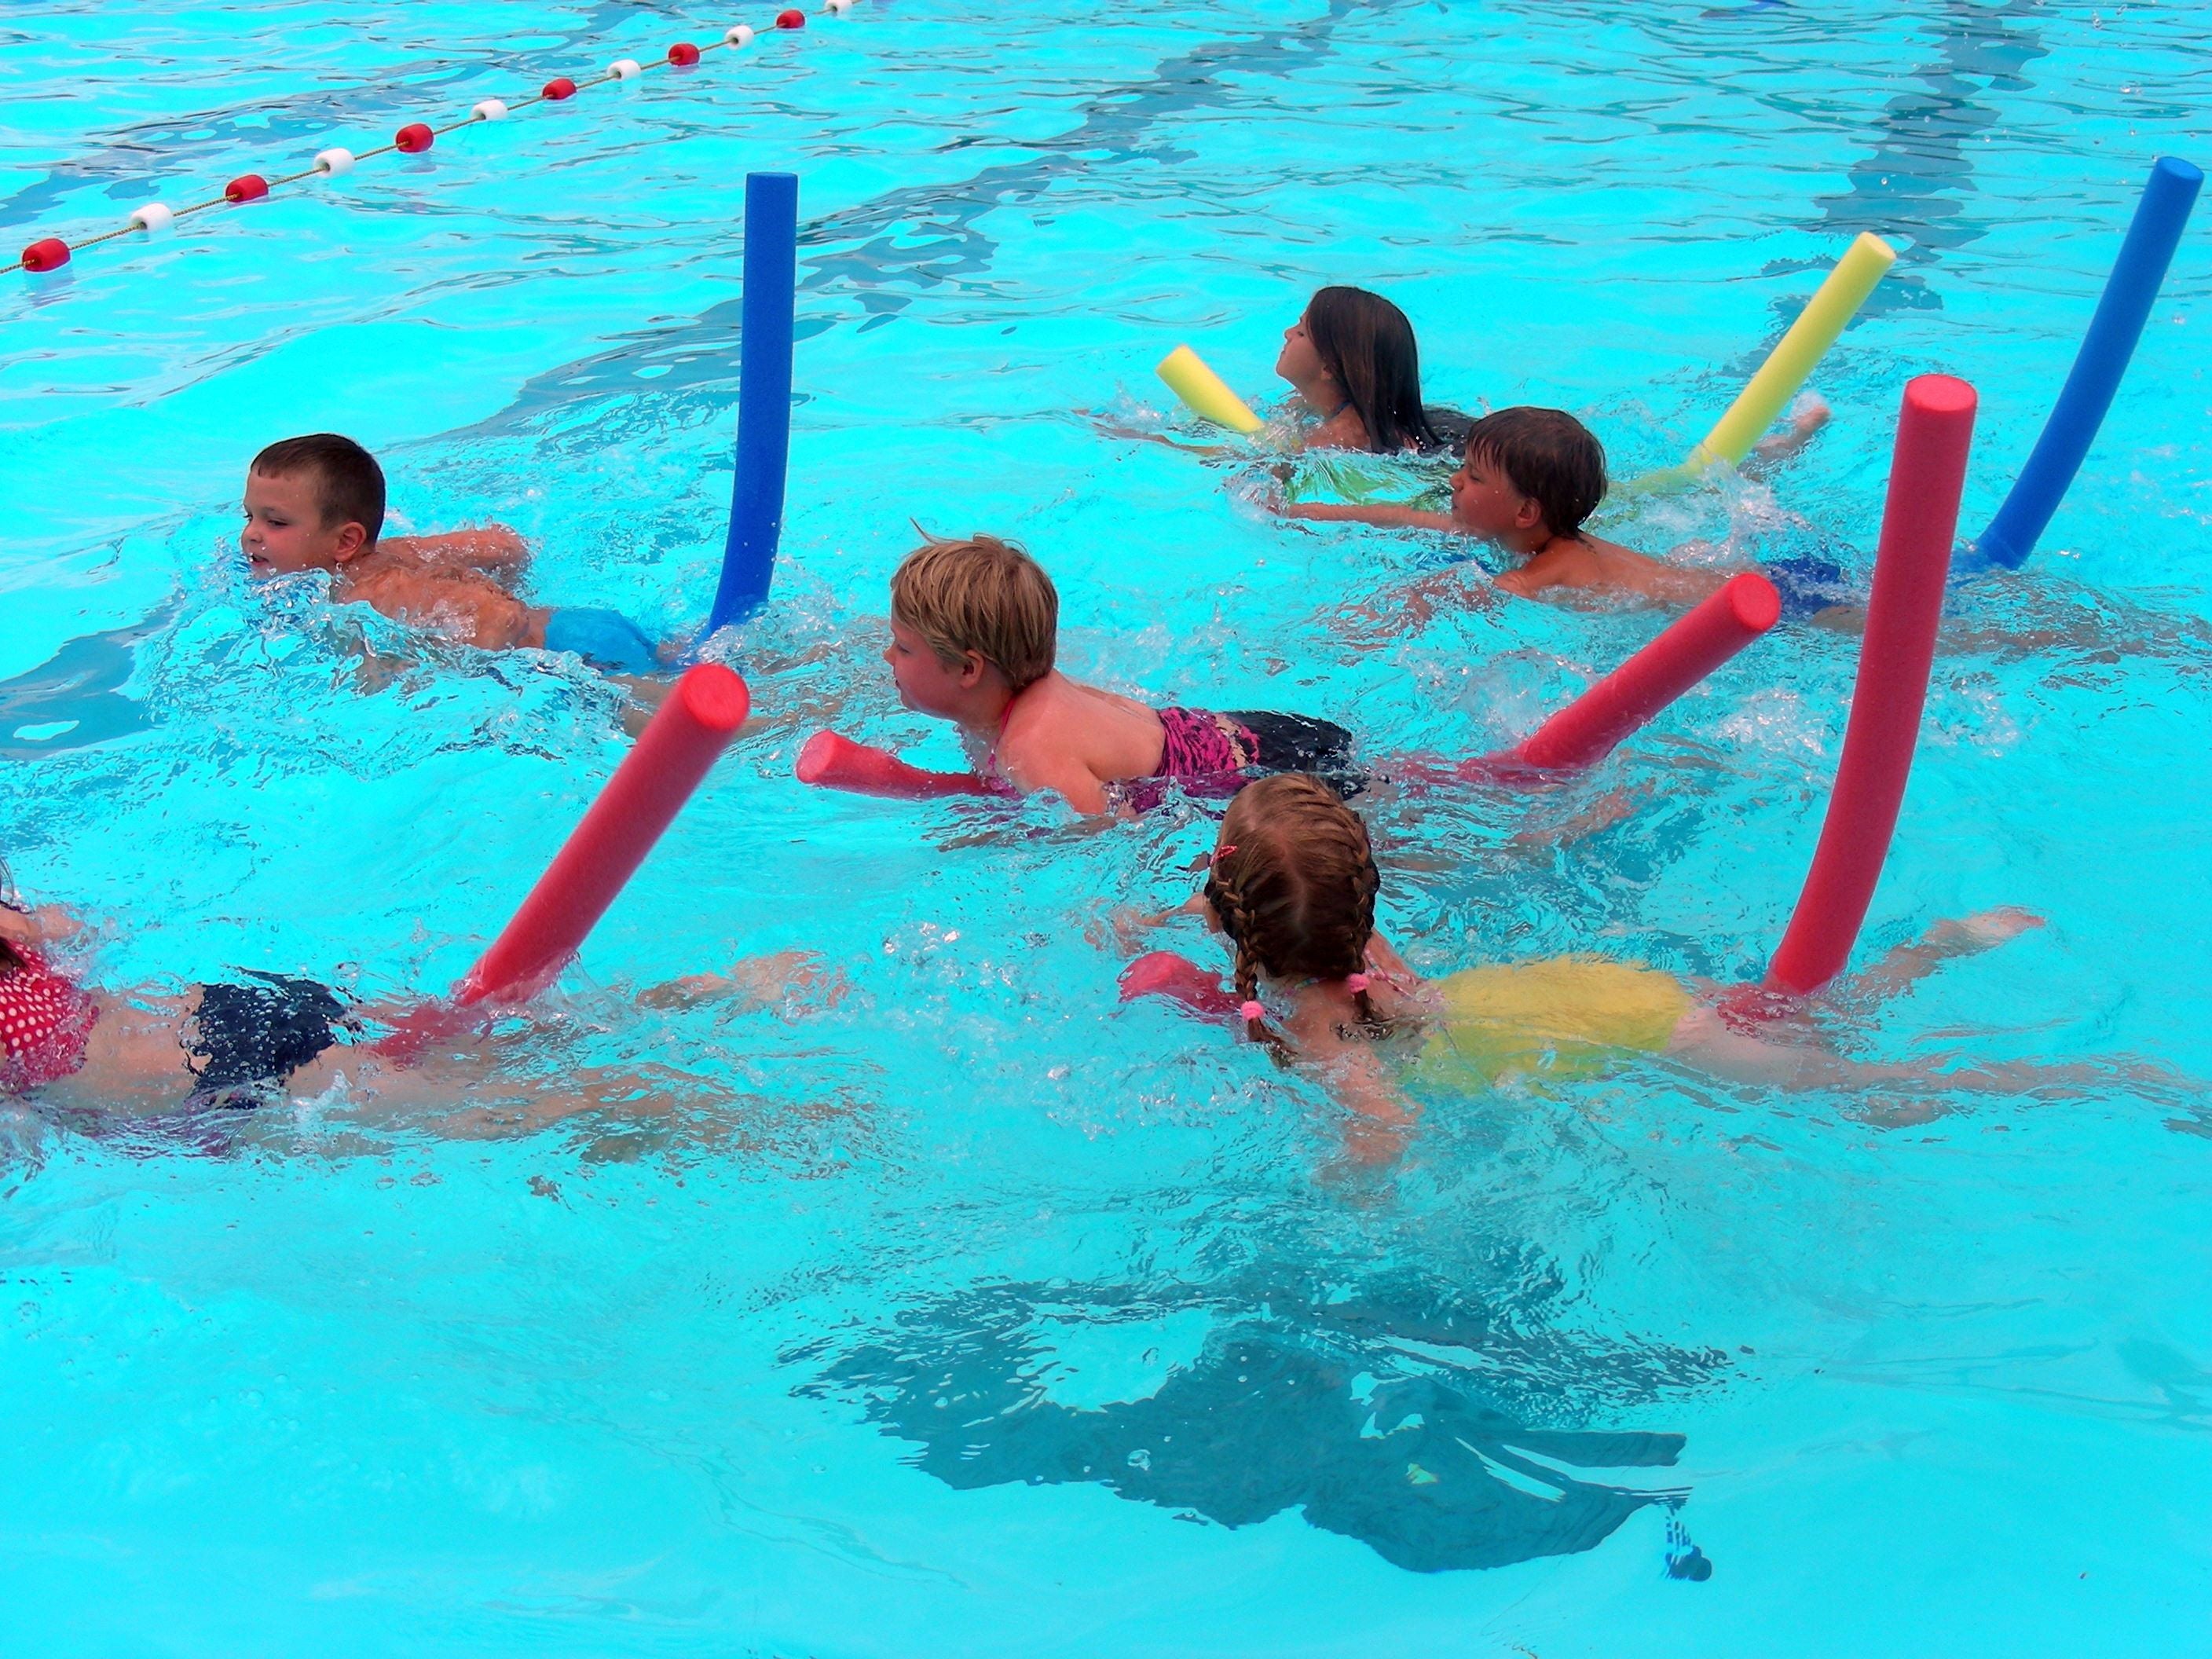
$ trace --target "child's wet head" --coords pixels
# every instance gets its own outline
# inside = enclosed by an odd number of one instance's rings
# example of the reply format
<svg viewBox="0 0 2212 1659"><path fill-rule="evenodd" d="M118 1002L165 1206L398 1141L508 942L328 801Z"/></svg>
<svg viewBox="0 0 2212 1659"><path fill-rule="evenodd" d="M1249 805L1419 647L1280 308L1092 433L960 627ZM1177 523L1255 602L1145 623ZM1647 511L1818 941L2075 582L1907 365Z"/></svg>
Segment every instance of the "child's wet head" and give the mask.
<svg viewBox="0 0 2212 1659"><path fill-rule="evenodd" d="M1562 410L1522 406L1499 410L1474 422L1468 431L1463 463L1451 480L1454 519L1469 532L1496 537L1513 529L1540 529L1552 537L1574 538L1606 495L1607 476L1602 447L1584 425Z"/></svg>
<svg viewBox="0 0 2212 1659"><path fill-rule="evenodd" d="M1324 781L1308 774L1288 773L1257 780L1239 792L1225 813L1204 891L1210 908L1237 952L1239 994L1249 997L1258 973L1279 978L1340 979L1364 970L1380 881L1364 823Z"/></svg>
<svg viewBox="0 0 2212 1659"><path fill-rule="evenodd" d="M884 656L908 706L948 715L957 711L942 706L950 693L971 689L981 668L995 670L1016 693L1052 672L1056 649L1057 593L1048 576L1021 547L994 537L977 535L963 540L931 538L902 562L891 580L892 641Z"/></svg>
<svg viewBox="0 0 2212 1659"><path fill-rule="evenodd" d="M319 434L279 441L260 451L250 467L245 491L241 549L257 574L283 574L307 569L331 569L374 547L385 517L385 481L377 462L360 446L336 434Z"/></svg>

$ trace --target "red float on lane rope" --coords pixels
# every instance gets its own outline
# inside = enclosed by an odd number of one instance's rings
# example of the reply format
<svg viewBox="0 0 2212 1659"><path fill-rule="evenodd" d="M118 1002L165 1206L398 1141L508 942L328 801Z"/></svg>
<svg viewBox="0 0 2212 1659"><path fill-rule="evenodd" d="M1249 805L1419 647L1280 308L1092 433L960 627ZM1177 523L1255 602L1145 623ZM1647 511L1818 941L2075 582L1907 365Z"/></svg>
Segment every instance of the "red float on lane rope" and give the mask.
<svg viewBox="0 0 2212 1659"><path fill-rule="evenodd" d="M18 259L21 268L33 272L51 270L70 262L74 250L64 238L49 236L27 245ZM439 129L422 121L399 127L387 149L417 155L433 148ZM259 173L245 173L224 186L221 199L234 204L264 198L270 193L270 183ZM333 147L317 154L313 172L332 177L349 170L356 158L352 151ZM702 60L702 48L688 41L678 41L667 47L665 62L678 67L695 66ZM548 102L573 98L580 88L573 78L559 76L544 83L538 96ZM481 122L505 118L509 107L499 99L485 99L472 107L470 118ZM632 58L619 58L609 66L611 77L625 81L640 75L647 66ZM805 13L793 7L776 15L775 27L800 31L808 26ZM732 25L717 43L741 47L752 42L756 31L746 25ZM123 234L118 230L83 239L79 247L106 242ZM150 230L161 228L143 213L132 215L137 228ZM853 0L825 0L831 13L848 10ZM216 204L208 200L176 211L180 214L196 213ZM161 205L157 204L145 212L158 214ZM295 181L289 176L278 183L288 185Z"/></svg>
<svg viewBox="0 0 2212 1659"><path fill-rule="evenodd" d="M750 695L744 681L726 666L705 663L688 670L504 930L453 993L457 1006L525 1000L553 982L726 746L749 712Z"/></svg>
<svg viewBox="0 0 2212 1659"><path fill-rule="evenodd" d="M1802 996L1820 988L1845 967L1872 898L1893 835L1917 743L1942 612L1977 405L1975 389L1954 377L1926 374L1905 388L1858 672L1834 789L1799 903L1765 977L1768 988Z"/></svg>

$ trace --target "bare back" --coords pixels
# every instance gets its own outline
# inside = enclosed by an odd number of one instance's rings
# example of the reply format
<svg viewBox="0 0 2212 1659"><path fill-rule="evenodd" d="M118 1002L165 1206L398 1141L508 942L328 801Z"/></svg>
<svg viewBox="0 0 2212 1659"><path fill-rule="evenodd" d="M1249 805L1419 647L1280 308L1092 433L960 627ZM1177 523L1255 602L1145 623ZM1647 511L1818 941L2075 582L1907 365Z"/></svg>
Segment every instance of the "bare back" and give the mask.
<svg viewBox="0 0 2212 1659"><path fill-rule="evenodd" d="M1670 564L1601 538L1578 536L1556 538L1518 568L1501 574L1494 583L1501 591L1525 597L1572 590L1639 598L1667 606L1692 606L1717 589L1727 578L1720 574Z"/></svg>
<svg viewBox="0 0 2212 1659"><path fill-rule="evenodd" d="M1147 776L1159 769L1164 744L1164 731L1158 713L1144 704L1075 681L1055 671L1020 691L1008 706L995 741L995 764L1018 786L1026 790L1055 789L1080 811L1095 812L1105 810L1104 785L1114 781Z"/></svg>
<svg viewBox="0 0 2212 1659"><path fill-rule="evenodd" d="M408 543L386 544L340 568L333 594L340 602L368 604L384 615L462 643L489 650L543 645L545 612L524 603L493 576L451 559L426 556Z"/></svg>

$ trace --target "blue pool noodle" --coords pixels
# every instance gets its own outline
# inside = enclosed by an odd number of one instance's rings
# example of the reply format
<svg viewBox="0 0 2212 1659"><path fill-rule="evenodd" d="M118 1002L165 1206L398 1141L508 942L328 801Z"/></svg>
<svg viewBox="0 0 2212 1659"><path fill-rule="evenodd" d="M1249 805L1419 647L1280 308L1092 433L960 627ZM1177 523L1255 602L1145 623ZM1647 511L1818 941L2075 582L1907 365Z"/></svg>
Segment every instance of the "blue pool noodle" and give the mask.
<svg viewBox="0 0 2212 1659"><path fill-rule="evenodd" d="M2079 470L2115 394L2152 307L2203 181L2202 170L2185 160L2166 155L2157 161L2071 371L2035 447L2005 501L1975 546L1992 563L2015 569L2030 556Z"/></svg>
<svg viewBox="0 0 2212 1659"><path fill-rule="evenodd" d="M746 176L738 413L732 501L722 569L707 630L712 632L757 611L769 595L780 539L787 465L794 328L798 176L789 173L763 173Z"/></svg>

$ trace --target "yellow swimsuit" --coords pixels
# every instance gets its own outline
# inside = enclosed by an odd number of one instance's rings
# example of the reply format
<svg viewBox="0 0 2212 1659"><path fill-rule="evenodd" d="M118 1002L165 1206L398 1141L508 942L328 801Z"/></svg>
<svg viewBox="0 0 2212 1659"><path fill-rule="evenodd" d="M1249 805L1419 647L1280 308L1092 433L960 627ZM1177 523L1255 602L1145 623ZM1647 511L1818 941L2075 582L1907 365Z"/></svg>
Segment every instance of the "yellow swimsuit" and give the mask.
<svg viewBox="0 0 2212 1659"><path fill-rule="evenodd" d="M1423 1082L1463 1091L1484 1088L1507 1076L1534 1073L1563 1079L1595 1075L1625 1051L1662 1053L1692 1003L1673 975L1646 967L1594 957L1570 957L1467 969L1438 982L1443 1012L1431 1026L1416 1071Z"/></svg>

